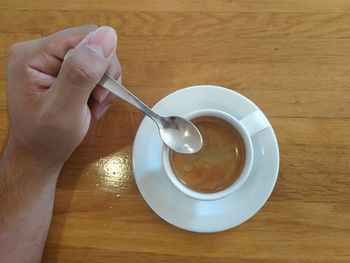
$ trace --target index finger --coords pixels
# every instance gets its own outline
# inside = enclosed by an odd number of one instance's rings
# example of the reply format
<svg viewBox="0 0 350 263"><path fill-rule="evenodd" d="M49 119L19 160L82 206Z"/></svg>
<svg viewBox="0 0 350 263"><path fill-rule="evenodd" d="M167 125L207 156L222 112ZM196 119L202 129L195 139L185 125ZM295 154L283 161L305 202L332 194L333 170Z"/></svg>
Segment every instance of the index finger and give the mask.
<svg viewBox="0 0 350 263"><path fill-rule="evenodd" d="M62 62L66 53L71 49L75 47L85 36L97 29L97 26L93 25L89 25L85 26L66 29L45 37L39 40L35 46L34 56L31 57L29 63L31 67L39 71L55 77L57 76L61 67Z"/></svg>
<svg viewBox="0 0 350 263"><path fill-rule="evenodd" d="M57 58L63 60L64 57L68 50L74 48L85 36L91 32L95 31L98 27L95 25L86 25L86 26L71 28L62 30L43 38L43 43L45 46L45 50L48 54Z"/></svg>

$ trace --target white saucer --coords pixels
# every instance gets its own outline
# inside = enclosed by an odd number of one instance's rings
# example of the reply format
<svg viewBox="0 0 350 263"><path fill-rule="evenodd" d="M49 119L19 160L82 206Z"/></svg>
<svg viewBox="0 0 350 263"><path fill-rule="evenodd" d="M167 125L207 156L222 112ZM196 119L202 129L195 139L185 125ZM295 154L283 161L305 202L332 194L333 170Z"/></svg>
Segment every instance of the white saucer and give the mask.
<svg viewBox="0 0 350 263"><path fill-rule="evenodd" d="M254 163L252 171L244 185L232 194L219 200L211 201L200 201L188 197L175 188L165 174L162 163L162 143L156 125L148 118L144 118L137 132L133 148L133 166L135 179L142 196L151 208L162 218L173 225L186 230L197 232L217 232L232 228L244 222L257 213L267 200L273 189L278 176L279 162L279 152L276 137L271 126L258 133L252 138L254 150ZM193 86L175 92L162 99L153 108L159 115L174 115L183 116L190 112L207 108L220 110L232 115L238 119L240 119L259 108L248 99L241 95L228 89L215 86Z"/></svg>

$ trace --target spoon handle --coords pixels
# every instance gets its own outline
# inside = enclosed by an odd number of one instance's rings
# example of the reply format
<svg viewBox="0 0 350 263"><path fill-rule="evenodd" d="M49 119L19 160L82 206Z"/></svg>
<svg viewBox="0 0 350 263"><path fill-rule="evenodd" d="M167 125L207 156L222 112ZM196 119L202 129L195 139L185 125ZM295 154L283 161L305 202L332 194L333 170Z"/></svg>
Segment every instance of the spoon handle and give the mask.
<svg viewBox="0 0 350 263"><path fill-rule="evenodd" d="M118 82L111 76L107 73L105 73L99 83L100 86L108 90L116 95L125 101L129 103L144 113L155 121L159 120L160 116L153 111L128 90L121 84Z"/></svg>
<svg viewBox="0 0 350 263"><path fill-rule="evenodd" d="M107 73L105 73L102 78L99 82L98 84L102 87L108 90L128 103L132 105L141 111L148 116L158 124L161 123L161 119L162 117L157 114L146 105L128 90L121 84L118 82L111 76ZM72 51L72 49L69 49L67 53L65 55L63 61Z"/></svg>

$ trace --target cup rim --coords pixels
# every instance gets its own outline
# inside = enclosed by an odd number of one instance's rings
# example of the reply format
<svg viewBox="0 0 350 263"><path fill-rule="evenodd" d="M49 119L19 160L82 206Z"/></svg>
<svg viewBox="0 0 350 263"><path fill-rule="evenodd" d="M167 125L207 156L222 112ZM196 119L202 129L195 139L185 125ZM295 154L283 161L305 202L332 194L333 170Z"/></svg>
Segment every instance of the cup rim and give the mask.
<svg viewBox="0 0 350 263"><path fill-rule="evenodd" d="M245 163L241 173L239 177L235 180L233 184L226 188L220 191L212 193L205 193L197 192L187 187L177 178L172 169L169 156L170 151L169 147L163 144L162 151L162 161L166 175L175 187L183 193L188 196L195 199L208 201L220 199L226 196L231 194L242 186L249 176L252 168L254 152L252 144L251 138L248 133L244 126L240 123L238 119L231 115L223 111L214 109L203 109L195 111L189 113L184 117L187 119L191 119L208 116L209 117L215 117L223 120L227 122L233 126L241 135L245 145L246 155Z"/></svg>

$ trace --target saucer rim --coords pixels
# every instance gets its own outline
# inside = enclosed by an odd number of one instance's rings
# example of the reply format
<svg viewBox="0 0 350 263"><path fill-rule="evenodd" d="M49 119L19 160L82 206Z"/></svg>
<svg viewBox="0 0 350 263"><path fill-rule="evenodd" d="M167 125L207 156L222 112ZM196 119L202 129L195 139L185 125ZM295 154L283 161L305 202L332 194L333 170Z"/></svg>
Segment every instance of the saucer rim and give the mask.
<svg viewBox="0 0 350 263"><path fill-rule="evenodd" d="M157 214L161 218L168 223L176 227L184 230L189 231L200 233L213 233L225 231L236 227L248 220L260 211L270 197L275 187L278 177L280 165L280 154L279 147L276 135L269 120L270 126L266 128L271 133L274 144L273 146L275 149L276 158L277 159L273 160L274 165L269 173L273 173L273 178L271 178L270 181L273 179L272 185L268 191L266 191L266 196L260 203L256 209L251 209L255 211L253 211L248 213L248 216L243 220L236 224L227 226L220 227L215 227L215 230L209 229L199 229L194 226L186 227L175 223L176 220L171 220L163 216L158 210L162 210L152 206L151 201L146 199L140 189L143 189L140 185L141 181L137 180L136 171L135 155L133 154L132 161L132 165L136 184L140 193L142 197L153 212ZM263 111L248 98L241 94L233 90L224 87L213 85L196 85L194 86L189 86L175 91L171 93L164 97L155 104L152 109L156 108L164 100L170 96L176 96L180 93L186 92L193 89L195 90L200 88L210 90L215 89L216 91L220 90L226 92L232 93L244 100L244 103L249 103L255 110L259 110L261 113L265 115ZM133 145L133 153L135 152L136 145L137 139L144 131L141 129L145 122L147 117L145 117L140 124L136 133ZM218 200L214 200L212 201L203 201L206 202L214 202ZM229 196L223 197L223 199L227 198L231 195L227 195Z"/></svg>

